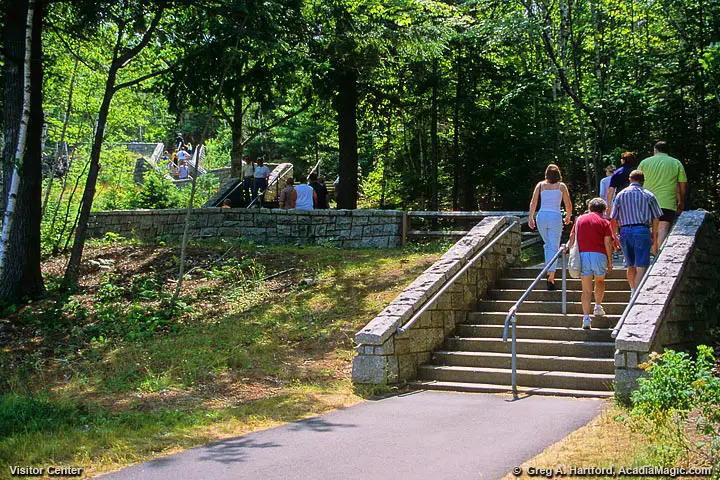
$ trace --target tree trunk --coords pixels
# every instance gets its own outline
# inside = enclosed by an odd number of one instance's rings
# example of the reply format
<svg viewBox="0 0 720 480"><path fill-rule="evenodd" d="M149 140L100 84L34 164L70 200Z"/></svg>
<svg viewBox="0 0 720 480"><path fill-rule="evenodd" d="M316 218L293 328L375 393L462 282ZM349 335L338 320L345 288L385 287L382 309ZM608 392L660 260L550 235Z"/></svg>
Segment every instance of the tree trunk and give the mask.
<svg viewBox="0 0 720 480"><path fill-rule="evenodd" d="M244 152L243 119L243 101L242 97L238 97L234 100L233 107L233 121L231 125L232 135L231 164L231 178L242 178L243 152Z"/></svg>
<svg viewBox="0 0 720 480"><path fill-rule="evenodd" d="M460 203L459 198L461 165L459 139L460 105L460 100L462 92L462 60L460 46L456 54L456 60L457 74L455 96L453 116L453 177L452 200L453 210L458 210Z"/></svg>
<svg viewBox="0 0 720 480"><path fill-rule="evenodd" d="M9 2L3 30L3 45L5 57L4 67L3 112L3 148L2 167L3 187L0 202L0 210L4 212L13 170L13 159L16 152L23 100L23 68L25 45L25 35L27 7L28 1Z"/></svg>
<svg viewBox="0 0 720 480"><path fill-rule="evenodd" d="M387 128L383 166L381 189L380 208L385 209L385 204L387 180L387 174L390 160L391 144L392 115L392 105L388 109Z"/></svg>
<svg viewBox="0 0 720 480"><path fill-rule="evenodd" d="M345 209L355 209L357 205L358 181L358 142L356 116L358 97L357 74L353 69L346 69L340 74L338 93L334 102L338 117L339 163L339 189L337 201L338 208Z"/></svg>
<svg viewBox="0 0 720 480"><path fill-rule="evenodd" d="M436 57L432 65L432 72L433 78L432 83L431 118L431 210L437 211L439 207L438 178L439 173L438 168L439 161L438 154L438 87L439 80L438 75L438 62ZM436 230L436 218L433 218L433 230Z"/></svg>
<svg viewBox="0 0 720 480"><path fill-rule="evenodd" d="M69 261L63 281L63 289L73 289L77 284L79 269L87 233L87 226L95 194L97 181L100 165L100 157L105 127L110 106L115 90L118 67L114 59L109 70L102 103L99 111L97 125L91 151L90 166L81 203L81 209L74 241Z"/></svg>
<svg viewBox="0 0 720 480"><path fill-rule="evenodd" d="M40 1L33 6L30 69L30 111L23 159L20 172L13 223L9 232L6 256L0 279L0 302L14 303L26 297L34 298L45 292L40 266L41 249L40 244L40 206L42 189L41 172L41 145L44 120L42 106L42 89L43 79L42 56L42 29L44 13L44 6ZM13 120L14 128L6 123L6 128L11 131L19 131L20 116ZM24 69L6 68L6 74L13 73L22 76ZM26 11L30 2L22 2L20 9ZM14 80L9 84L17 84Z"/></svg>

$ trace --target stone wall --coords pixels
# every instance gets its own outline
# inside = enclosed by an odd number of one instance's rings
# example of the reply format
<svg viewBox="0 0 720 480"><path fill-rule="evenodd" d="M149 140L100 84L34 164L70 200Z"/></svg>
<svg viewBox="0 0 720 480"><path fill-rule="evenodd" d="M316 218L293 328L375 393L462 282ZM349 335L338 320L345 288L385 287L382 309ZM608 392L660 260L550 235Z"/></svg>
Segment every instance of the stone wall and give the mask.
<svg viewBox="0 0 720 480"><path fill-rule="evenodd" d="M200 208L192 210L190 222L190 235L195 238L211 237L238 238L259 243L274 244L294 244L298 243L327 244L348 248L384 248L400 246L402 237L403 212L382 210L324 210L306 211L271 209L238 209ZM183 232L186 209L95 212L91 214L88 225L90 236L101 237L107 232L113 232L125 237L132 237L147 241L163 236L179 238Z"/></svg>
<svg viewBox="0 0 720 480"><path fill-rule="evenodd" d="M125 144L129 152L136 153L147 157L151 156L157 144L156 143L138 142L131 142Z"/></svg>
<svg viewBox="0 0 720 480"><path fill-rule="evenodd" d="M643 372L639 365L647 361L651 352L661 352L665 349L687 350L706 340L704 336L711 325L717 323L717 300L720 293L720 251L717 247L717 234L714 218L708 212L697 210L682 213L670 234L663 250L648 274L649 276L630 311L616 339L615 368L615 390L617 398L626 401Z"/></svg>
<svg viewBox="0 0 720 480"><path fill-rule="evenodd" d="M498 242L451 286L427 309L406 333L398 334L397 329L410 319L425 303L433 295L475 255L515 218L511 217L488 217L478 224L391 302L383 311L355 335L358 353L353 362L353 382L364 384L393 384L413 379L417 376L418 366L429 361L432 354L454 330L456 325L466 321L468 313L474 310L478 301L502 274L506 267L515 263L519 259L521 238L519 224Z"/></svg>

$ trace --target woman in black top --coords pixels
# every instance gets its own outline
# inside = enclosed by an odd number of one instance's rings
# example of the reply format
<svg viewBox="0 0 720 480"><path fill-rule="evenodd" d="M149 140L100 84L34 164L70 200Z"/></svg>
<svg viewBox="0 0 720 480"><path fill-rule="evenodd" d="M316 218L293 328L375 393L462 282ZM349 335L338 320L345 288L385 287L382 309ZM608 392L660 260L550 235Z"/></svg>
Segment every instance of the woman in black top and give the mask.
<svg viewBox="0 0 720 480"><path fill-rule="evenodd" d="M611 212L612 201L617 194L629 185L629 174L638 167L639 162L634 152L625 152L620 155L622 166L616 170L612 176L608 193L608 207L606 211Z"/></svg>

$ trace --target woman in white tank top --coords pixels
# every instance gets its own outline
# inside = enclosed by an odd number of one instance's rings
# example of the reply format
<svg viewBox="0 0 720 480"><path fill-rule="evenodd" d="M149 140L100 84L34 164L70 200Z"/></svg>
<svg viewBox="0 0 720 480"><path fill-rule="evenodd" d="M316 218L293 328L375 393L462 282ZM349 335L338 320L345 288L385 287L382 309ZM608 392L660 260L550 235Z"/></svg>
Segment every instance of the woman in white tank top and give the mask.
<svg viewBox="0 0 720 480"><path fill-rule="evenodd" d="M563 219L561 211L561 204L564 203L566 212L565 225L570 224L572 212L572 205L567 187L562 181L562 177L558 166L551 164L546 168L544 181L537 183L530 203L528 224L532 230L537 228L544 242L544 253L546 266L559 249L563 226ZM554 263L548 271L547 290L555 290L555 274L556 266ZM536 218L534 217L539 203L540 207Z"/></svg>

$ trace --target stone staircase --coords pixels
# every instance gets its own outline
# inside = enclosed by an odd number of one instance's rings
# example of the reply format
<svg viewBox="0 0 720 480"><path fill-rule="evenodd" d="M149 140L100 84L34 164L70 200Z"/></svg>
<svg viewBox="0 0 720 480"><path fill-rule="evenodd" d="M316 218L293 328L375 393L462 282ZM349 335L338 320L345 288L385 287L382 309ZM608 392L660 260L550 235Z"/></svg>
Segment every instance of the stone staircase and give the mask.
<svg viewBox="0 0 720 480"><path fill-rule="evenodd" d="M613 395L615 345L610 334L630 299L630 293L623 269L615 268L606 278L606 292L603 305L606 313L605 317L593 317L591 330L582 330L581 280L567 278L567 316L561 313L560 271L557 278L558 291L545 291L545 282L541 281L520 308L517 317L517 377L519 393L595 397L609 397ZM492 290L488 291L488 299L480 302L477 311L470 314L466 323L458 326L454 336L447 338L443 349L433 353L431 363L420 367L418 373L419 379L411 384L414 388L495 393L510 391L511 381L511 342L502 343L504 319L510 309L540 272L540 267L511 268Z"/></svg>

